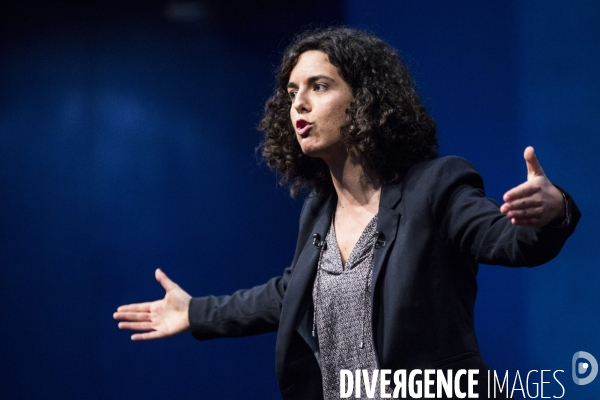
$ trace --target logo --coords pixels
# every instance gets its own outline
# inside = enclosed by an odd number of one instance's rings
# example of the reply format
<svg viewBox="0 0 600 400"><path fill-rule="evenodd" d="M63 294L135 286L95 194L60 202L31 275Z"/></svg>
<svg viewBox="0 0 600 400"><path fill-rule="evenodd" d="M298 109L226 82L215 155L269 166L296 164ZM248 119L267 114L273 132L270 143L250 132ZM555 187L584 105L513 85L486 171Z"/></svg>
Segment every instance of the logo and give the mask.
<svg viewBox="0 0 600 400"><path fill-rule="evenodd" d="M580 385L586 385L592 382L595 378L598 372L598 364L594 356L584 351L578 351L573 355L572 362L572 377L575 384ZM580 376L586 376L581 378Z"/></svg>

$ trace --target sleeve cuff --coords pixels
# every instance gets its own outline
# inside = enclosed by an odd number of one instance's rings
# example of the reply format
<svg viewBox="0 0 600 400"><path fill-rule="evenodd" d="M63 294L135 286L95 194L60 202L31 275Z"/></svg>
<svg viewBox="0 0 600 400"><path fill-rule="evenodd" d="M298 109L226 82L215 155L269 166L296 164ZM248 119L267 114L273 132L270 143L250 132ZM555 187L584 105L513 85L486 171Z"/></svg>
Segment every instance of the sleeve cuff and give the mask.
<svg viewBox="0 0 600 400"><path fill-rule="evenodd" d="M572 219L572 207L571 203L569 199L563 190L559 186L554 185L560 192L563 198L564 202L564 218L561 220L557 218L549 223L548 223L547 227L560 227L564 226L569 225Z"/></svg>

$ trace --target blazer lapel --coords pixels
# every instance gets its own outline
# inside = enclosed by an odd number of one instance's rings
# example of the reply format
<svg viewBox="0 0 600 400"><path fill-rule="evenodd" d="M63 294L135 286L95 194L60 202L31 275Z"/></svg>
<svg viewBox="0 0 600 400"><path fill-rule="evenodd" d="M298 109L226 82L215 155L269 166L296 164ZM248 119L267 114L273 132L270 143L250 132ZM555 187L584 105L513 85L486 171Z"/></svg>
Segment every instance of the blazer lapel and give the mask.
<svg viewBox="0 0 600 400"><path fill-rule="evenodd" d="M282 313L281 327L285 329L296 329L314 351L317 346L316 341L312 336L312 319L309 314L312 314L312 308L308 310L312 304L312 288L316 274L320 251L314 244L314 234L318 235L317 241L324 241L331 221L331 217L335 203L333 195L315 219L314 227L306 241L295 265L295 268L286 291Z"/></svg>
<svg viewBox="0 0 600 400"><path fill-rule="evenodd" d="M402 196L402 183L394 185L384 186L383 185L380 200L377 229L380 233L378 244L375 249L373 271L371 290L371 296L372 304L374 304L374 298L375 290L379 280L385 260L396 238L401 215L396 209L397 205L400 201Z"/></svg>

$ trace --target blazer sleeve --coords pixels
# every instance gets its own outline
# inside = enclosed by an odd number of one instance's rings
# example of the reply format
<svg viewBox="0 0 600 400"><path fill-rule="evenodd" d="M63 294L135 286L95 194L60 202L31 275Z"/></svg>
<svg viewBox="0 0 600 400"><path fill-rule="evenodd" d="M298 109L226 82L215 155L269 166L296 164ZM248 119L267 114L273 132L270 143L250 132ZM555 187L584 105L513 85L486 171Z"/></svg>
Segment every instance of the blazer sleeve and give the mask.
<svg viewBox="0 0 600 400"><path fill-rule="evenodd" d="M231 295L198 297L191 300L189 307L189 318L191 333L196 339L201 340L225 337L234 337L245 336L275 331L278 326L280 312L286 285L286 276L290 274L290 268L287 268L283 276L273 278L266 283L249 289L239 290Z"/></svg>
<svg viewBox="0 0 600 400"><path fill-rule="evenodd" d="M463 253L471 256L475 262L511 266L536 266L549 261L559 253L567 239L573 232L580 218L581 214L571 196L564 192L567 200L567 221L563 225L535 228L531 227L515 226L499 210L499 204L492 199L486 198L482 179L475 167L466 160L459 157L448 157L436 163L428 178L429 193L428 198L435 220L439 222L439 234L448 242Z"/></svg>

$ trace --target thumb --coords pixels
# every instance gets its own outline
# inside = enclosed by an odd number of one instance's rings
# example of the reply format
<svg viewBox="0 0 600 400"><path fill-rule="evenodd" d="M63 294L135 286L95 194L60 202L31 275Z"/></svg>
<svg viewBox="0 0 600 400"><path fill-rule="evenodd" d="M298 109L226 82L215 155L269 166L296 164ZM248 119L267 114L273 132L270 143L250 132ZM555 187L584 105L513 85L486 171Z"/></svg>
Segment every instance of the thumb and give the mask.
<svg viewBox="0 0 600 400"><path fill-rule="evenodd" d="M156 279L162 286L166 291L168 291L178 286L173 281L169 279L165 273L159 268L155 270L155 275Z"/></svg>
<svg viewBox="0 0 600 400"><path fill-rule="evenodd" d="M526 162L527 169L528 175L528 179L532 178L536 176L543 176L544 172L535 154L534 147L528 146L524 152L524 158Z"/></svg>

